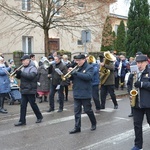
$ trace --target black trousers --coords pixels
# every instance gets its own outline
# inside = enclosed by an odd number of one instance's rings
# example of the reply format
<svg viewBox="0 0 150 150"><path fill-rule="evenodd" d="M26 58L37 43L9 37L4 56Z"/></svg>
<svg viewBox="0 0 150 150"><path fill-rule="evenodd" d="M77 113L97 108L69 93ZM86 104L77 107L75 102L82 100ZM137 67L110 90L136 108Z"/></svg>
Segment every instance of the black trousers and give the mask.
<svg viewBox="0 0 150 150"><path fill-rule="evenodd" d="M68 92L69 90L68 85L66 85L64 86L65 90L65 97L67 101L68 99Z"/></svg>
<svg viewBox="0 0 150 150"><path fill-rule="evenodd" d="M28 101L30 103L31 107L37 118L37 119L41 119L43 117L36 103L35 104L36 99L35 94L22 94L22 99L21 104L20 108L21 106L20 111L20 118L19 122L26 123L26 117L27 107Z"/></svg>
<svg viewBox="0 0 150 150"><path fill-rule="evenodd" d="M60 89L56 90L58 89L56 89L57 85L51 85L49 98L50 106L50 107L53 111L55 107L54 98L55 94L58 90L59 102L59 108L62 109L63 109L64 105L64 86L62 86L61 84Z"/></svg>
<svg viewBox="0 0 150 150"><path fill-rule="evenodd" d="M101 88L101 106L105 108L106 98L107 94L109 93L114 105L114 106L118 105L117 100L116 102L116 97L114 89L114 85L102 85Z"/></svg>
<svg viewBox="0 0 150 150"><path fill-rule="evenodd" d="M135 141L135 146L136 146L141 149L142 149L143 143L143 134L142 127L144 116L145 113L146 115L147 121L150 126L150 108L141 109L139 108L133 108L133 114L134 124L135 138L134 143Z"/></svg>
<svg viewBox="0 0 150 150"><path fill-rule="evenodd" d="M92 88L92 94L93 100L95 104L96 110L100 110L100 102L99 98L100 100L99 93L99 85L93 85Z"/></svg>
<svg viewBox="0 0 150 150"><path fill-rule="evenodd" d="M8 97L8 93L0 93L0 109L3 109L4 107L4 100L7 95Z"/></svg>
<svg viewBox="0 0 150 150"><path fill-rule="evenodd" d="M95 125L96 123L96 119L92 109L91 100L92 99L74 99L74 108L75 122L75 128L81 128L81 120L82 106L83 104L84 111L88 116L90 120L92 125Z"/></svg>

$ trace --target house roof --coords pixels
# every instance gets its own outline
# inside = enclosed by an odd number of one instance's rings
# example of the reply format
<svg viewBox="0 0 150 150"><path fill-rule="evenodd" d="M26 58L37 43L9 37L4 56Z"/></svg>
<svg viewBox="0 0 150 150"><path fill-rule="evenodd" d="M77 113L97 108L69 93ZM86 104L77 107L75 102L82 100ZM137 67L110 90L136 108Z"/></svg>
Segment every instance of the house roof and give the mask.
<svg viewBox="0 0 150 150"><path fill-rule="evenodd" d="M129 18L127 16L117 15L119 14L110 13L110 16L116 18L123 19L127 20Z"/></svg>

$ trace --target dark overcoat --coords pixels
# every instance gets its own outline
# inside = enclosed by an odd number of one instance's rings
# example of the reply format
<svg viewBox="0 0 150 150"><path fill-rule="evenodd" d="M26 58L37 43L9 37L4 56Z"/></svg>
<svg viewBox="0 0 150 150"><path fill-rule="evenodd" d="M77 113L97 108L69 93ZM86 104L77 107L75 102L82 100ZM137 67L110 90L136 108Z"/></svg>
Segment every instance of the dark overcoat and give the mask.
<svg viewBox="0 0 150 150"><path fill-rule="evenodd" d="M73 84L73 95L75 99L88 99L92 97L92 86L93 70L93 66L91 65L86 62L80 67L79 66L79 70L74 74L73 73L71 80L72 78Z"/></svg>
<svg viewBox="0 0 150 150"><path fill-rule="evenodd" d="M37 91L49 91L50 89L50 78L48 78L48 69L45 69L43 65L41 65L38 69L38 74L37 81L41 84L37 86Z"/></svg>
<svg viewBox="0 0 150 150"><path fill-rule="evenodd" d="M22 94L36 94L37 90L37 69L34 63L30 60L30 61L29 65L24 67L21 72L20 75L17 75L16 78L20 79L21 83L20 84L20 90Z"/></svg>
<svg viewBox="0 0 150 150"><path fill-rule="evenodd" d="M59 63L55 64L53 64L51 70L48 72L51 74L52 78L52 85L61 85L63 83L62 80L62 76L58 74L55 70L57 67L63 74L64 76L66 74L68 69L67 69L66 65L65 65L60 61Z"/></svg>
<svg viewBox="0 0 150 150"><path fill-rule="evenodd" d="M5 70L9 72L10 72L11 69L9 67L1 66L0 67L0 93L9 93L11 89L10 88L10 81L8 76L6 72L5 71Z"/></svg>
<svg viewBox="0 0 150 150"><path fill-rule="evenodd" d="M110 70L110 74L107 79L105 83L103 84L106 85L114 85L115 83L115 77L114 73L115 67L113 62L108 63L110 64L105 64L104 68L105 66L105 68Z"/></svg>
<svg viewBox="0 0 150 150"><path fill-rule="evenodd" d="M136 106L134 107L145 108L150 108L150 66L147 65L145 70L142 72L140 80L142 83L142 87L138 89L136 90L138 90L138 94L136 98Z"/></svg>

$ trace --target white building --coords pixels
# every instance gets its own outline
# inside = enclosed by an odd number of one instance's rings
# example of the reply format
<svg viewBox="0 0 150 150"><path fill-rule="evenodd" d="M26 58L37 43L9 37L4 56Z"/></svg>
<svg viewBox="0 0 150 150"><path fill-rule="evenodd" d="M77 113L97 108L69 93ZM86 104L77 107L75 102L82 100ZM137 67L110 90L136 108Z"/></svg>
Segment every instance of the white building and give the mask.
<svg viewBox="0 0 150 150"><path fill-rule="evenodd" d="M49 30L49 37L48 41L50 45L48 50L48 54L53 51L64 50L70 51L73 54L81 52L96 52L100 51L102 35L103 26L106 18L109 13L109 4L104 0L95 1L89 0L70 0L74 4L71 6L69 6L69 3L63 8L58 11L52 19L55 23L57 27ZM22 51L25 53L36 53L39 59L44 53L44 34L43 30L30 21L21 18L20 15L24 15L28 17L28 19L32 19L40 23L43 21L41 15L40 10L38 6L34 4L34 0L10 0L12 1L5 0L7 3L0 2L0 20L1 24L0 25L0 52L5 53L12 53L15 51ZM72 21L69 25L73 26L72 22L74 22L74 27L69 29L65 26L65 30L62 29L63 25L59 28L56 23L61 18L66 17L64 22L65 25L67 20ZM88 31L89 35L91 35L90 41L83 45L81 39L81 33L83 30ZM65 0L51 0L55 5L49 14L52 14L52 11L55 12L55 9L59 9L63 5ZM13 12L7 11L8 15L4 13L4 6L11 9L13 8ZM73 18L69 19L74 13L79 15ZM109 0L112 1L114 0Z"/></svg>

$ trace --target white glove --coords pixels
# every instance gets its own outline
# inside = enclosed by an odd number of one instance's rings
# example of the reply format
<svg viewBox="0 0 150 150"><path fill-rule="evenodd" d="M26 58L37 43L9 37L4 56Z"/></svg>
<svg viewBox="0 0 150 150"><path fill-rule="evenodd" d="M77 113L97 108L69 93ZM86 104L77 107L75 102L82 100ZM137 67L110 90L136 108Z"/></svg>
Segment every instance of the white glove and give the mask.
<svg viewBox="0 0 150 150"><path fill-rule="evenodd" d="M39 82L37 82L37 85L40 86L42 84Z"/></svg>
<svg viewBox="0 0 150 150"><path fill-rule="evenodd" d="M60 89L60 85L57 85L56 90L59 90Z"/></svg>

